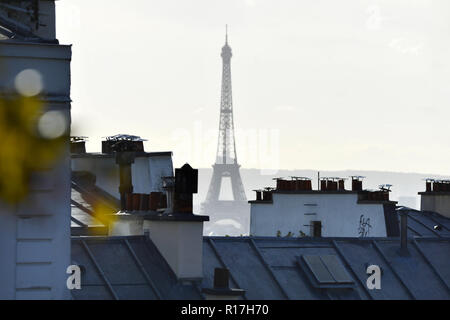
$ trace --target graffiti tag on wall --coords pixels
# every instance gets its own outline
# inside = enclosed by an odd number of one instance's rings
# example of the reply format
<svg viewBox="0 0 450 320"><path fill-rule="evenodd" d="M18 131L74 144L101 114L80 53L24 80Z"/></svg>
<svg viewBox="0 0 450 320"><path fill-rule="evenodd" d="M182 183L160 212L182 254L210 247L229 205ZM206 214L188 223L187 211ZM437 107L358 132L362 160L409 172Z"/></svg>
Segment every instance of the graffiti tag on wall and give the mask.
<svg viewBox="0 0 450 320"><path fill-rule="evenodd" d="M370 223L370 218L364 218L364 215L361 215L360 218L358 230L358 233L360 237L365 237L369 236L370 232L370 231L372 227Z"/></svg>

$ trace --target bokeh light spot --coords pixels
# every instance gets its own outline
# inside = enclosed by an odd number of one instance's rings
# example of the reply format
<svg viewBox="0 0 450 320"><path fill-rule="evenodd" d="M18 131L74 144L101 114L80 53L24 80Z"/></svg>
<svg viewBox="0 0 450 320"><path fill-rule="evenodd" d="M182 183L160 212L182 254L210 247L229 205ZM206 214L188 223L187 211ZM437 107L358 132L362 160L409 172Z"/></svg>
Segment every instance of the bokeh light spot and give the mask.
<svg viewBox="0 0 450 320"><path fill-rule="evenodd" d="M43 87L43 83L41 74L37 71L32 69L25 69L18 74L15 79L15 87L18 93L24 96L29 97L36 96L42 91Z"/></svg>
<svg viewBox="0 0 450 320"><path fill-rule="evenodd" d="M53 139L57 138L61 136L66 132L67 128L67 120L65 116L62 112L58 111L48 111L41 116L38 122L38 130L41 137L48 139Z"/></svg>

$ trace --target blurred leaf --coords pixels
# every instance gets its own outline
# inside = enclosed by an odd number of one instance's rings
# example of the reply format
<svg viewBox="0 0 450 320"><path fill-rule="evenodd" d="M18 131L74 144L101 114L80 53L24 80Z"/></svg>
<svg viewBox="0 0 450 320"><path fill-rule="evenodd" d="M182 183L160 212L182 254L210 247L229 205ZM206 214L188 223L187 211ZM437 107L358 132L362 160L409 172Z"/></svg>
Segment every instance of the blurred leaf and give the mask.
<svg viewBox="0 0 450 320"><path fill-rule="evenodd" d="M8 203L16 203L22 200L29 193L29 184L32 172L49 168L59 159L65 147L68 140L68 135L66 134L54 139L46 139L40 136L37 127L39 119L45 111L43 103L36 97L24 97L16 95L14 96L4 97L0 98L0 198Z"/></svg>

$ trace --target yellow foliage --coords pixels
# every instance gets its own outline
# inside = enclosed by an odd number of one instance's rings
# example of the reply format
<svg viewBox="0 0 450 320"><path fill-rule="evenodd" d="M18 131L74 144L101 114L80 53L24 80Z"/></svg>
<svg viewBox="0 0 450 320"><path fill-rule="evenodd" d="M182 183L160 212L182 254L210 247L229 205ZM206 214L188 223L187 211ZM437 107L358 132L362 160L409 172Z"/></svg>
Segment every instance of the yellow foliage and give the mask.
<svg viewBox="0 0 450 320"><path fill-rule="evenodd" d="M42 102L36 97L29 97L15 96L13 97L4 97L0 98L0 198L9 203L16 203L22 200L27 194L29 190L29 183L32 172L49 168L53 165L54 161L59 158L68 140L67 133L55 139L46 139L39 135L38 124L39 119L45 111Z"/></svg>
<svg viewBox="0 0 450 320"><path fill-rule="evenodd" d="M112 211L111 206L109 206L101 202L99 202L94 205L94 217L106 225L113 223L117 220L117 215L114 215Z"/></svg>

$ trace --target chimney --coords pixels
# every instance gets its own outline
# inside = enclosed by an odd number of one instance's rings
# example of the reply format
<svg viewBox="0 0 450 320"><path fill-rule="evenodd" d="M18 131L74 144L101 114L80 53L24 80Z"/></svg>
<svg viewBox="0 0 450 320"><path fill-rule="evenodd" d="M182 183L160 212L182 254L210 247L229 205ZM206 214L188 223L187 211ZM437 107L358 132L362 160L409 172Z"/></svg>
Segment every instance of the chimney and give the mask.
<svg viewBox="0 0 450 320"><path fill-rule="evenodd" d="M102 153L114 153L115 155L116 162L119 166L120 183L119 190L121 206L121 210L124 211L127 209L127 195L133 194L132 173L131 165L135 162L136 152L143 151L143 142L144 140L137 136L120 134L118 135L109 137L104 141L102 143ZM140 203L136 205L133 205L133 210L139 210ZM133 195L134 198L139 196ZM132 200L134 201L141 201L140 200Z"/></svg>
<svg viewBox="0 0 450 320"><path fill-rule="evenodd" d="M131 166L135 159L135 153L128 151L120 151L116 153L116 162L119 166L120 182L119 188L121 208L122 211L125 211L127 207L127 203L126 196L133 193Z"/></svg>
<svg viewBox="0 0 450 320"><path fill-rule="evenodd" d="M164 193L158 192L151 192L149 196L149 204L148 206L149 210L153 211L157 211L160 208L165 208L167 207L166 200L166 196L162 194Z"/></svg>
<svg viewBox="0 0 450 320"><path fill-rule="evenodd" d="M203 223L210 220L208 216L197 215L192 213L192 203L193 193L197 193L198 171L186 163L182 168L176 169L176 177L164 177L163 183L167 191L167 208L163 213L159 210L155 212L154 209L159 209L166 195L152 192L147 198L142 194L133 194L129 205L142 211L130 213L128 212L117 214L114 222L109 225L109 236L148 235L177 277L181 280L200 280L203 276L202 262L203 254ZM142 208L144 201L148 201L149 210L143 212Z"/></svg>
<svg viewBox="0 0 450 320"><path fill-rule="evenodd" d="M430 211L438 213L445 217L450 218L450 180L438 180L430 178L426 178L426 191L417 193L421 196L421 201L420 209L423 211Z"/></svg>
<svg viewBox="0 0 450 320"><path fill-rule="evenodd" d="M427 179L426 182L426 192L432 192L432 180Z"/></svg>
<svg viewBox="0 0 450 320"><path fill-rule="evenodd" d="M149 214L144 216L143 230L148 230L150 238L171 267L178 279L187 280L200 280L203 276L202 262L203 254L203 223L210 220L208 216L196 215L192 213L192 198L194 193L197 193L198 177L198 173L197 169L193 169L189 164L185 164L182 168L175 170L176 174L172 179L166 179L167 183L166 188L173 191L168 192L167 200L169 209L162 214Z"/></svg>
<svg viewBox="0 0 450 320"><path fill-rule="evenodd" d="M400 249L399 253L402 255L407 255L409 254L407 246L407 219L408 215L407 211L403 210L399 212L400 218Z"/></svg>
<svg viewBox="0 0 450 320"><path fill-rule="evenodd" d="M362 181L363 180L359 180L363 178L363 177L356 176L352 176L352 191L361 191L363 190Z"/></svg>
<svg viewBox="0 0 450 320"><path fill-rule="evenodd" d="M185 164L182 168L177 168L175 171L175 184L174 211L182 213L193 213L193 194L198 192L198 170L192 168L189 164Z"/></svg>
<svg viewBox="0 0 450 320"><path fill-rule="evenodd" d="M272 189L270 188L268 188L262 192L263 197L262 200L265 201L271 201L273 200L272 193Z"/></svg>
<svg viewBox="0 0 450 320"><path fill-rule="evenodd" d="M307 190L311 191L312 189L312 183L311 179L307 179L306 181L305 179L305 190Z"/></svg>
<svg viewBox="0 0 450 320"><path fill-rule="evenodd" d="M292 181L290 181L292 184L293 190L304 191L308 191L312 190L312 188L311 179L310 179L306 177L300 177L292 176Z"/></svg>
<svg viewBox="0 0 450 320"><path fill-rule="evenodd" d="M245 294L245 290L241 289L233 289L229 287L229 270L225 268L214 268L214 288L203 288L202 292L205 296L206 300L237 300Z"/></svg>
<svg viewBox="0 0 450 320"><path fill-rule="evenodd" d="M85 154L86 152L85 144L86 138L87 137L83 137L73 136L74 137L70 137L70 153L75 154Z"/></svg>
<svg viewBox="0 0 450 320"><path fill-rule="evenodd" d="M262 201L262 190L252 190L256 192L256 201Z"/></svg>
<svg viewBox="0 0 450 320"><path fill-rule="evenodd" d="M337 191L338 187L338 183L336 181L332 180L328 180L327 183L327 189L330 191Z"/></svg>
<svg viewBox="0 0 450 320"><path fill-rule="evenodd" d="M323 191L327 191L327 180L323 178L322 179L321 181L320 179L320 190Z"/></svg>

